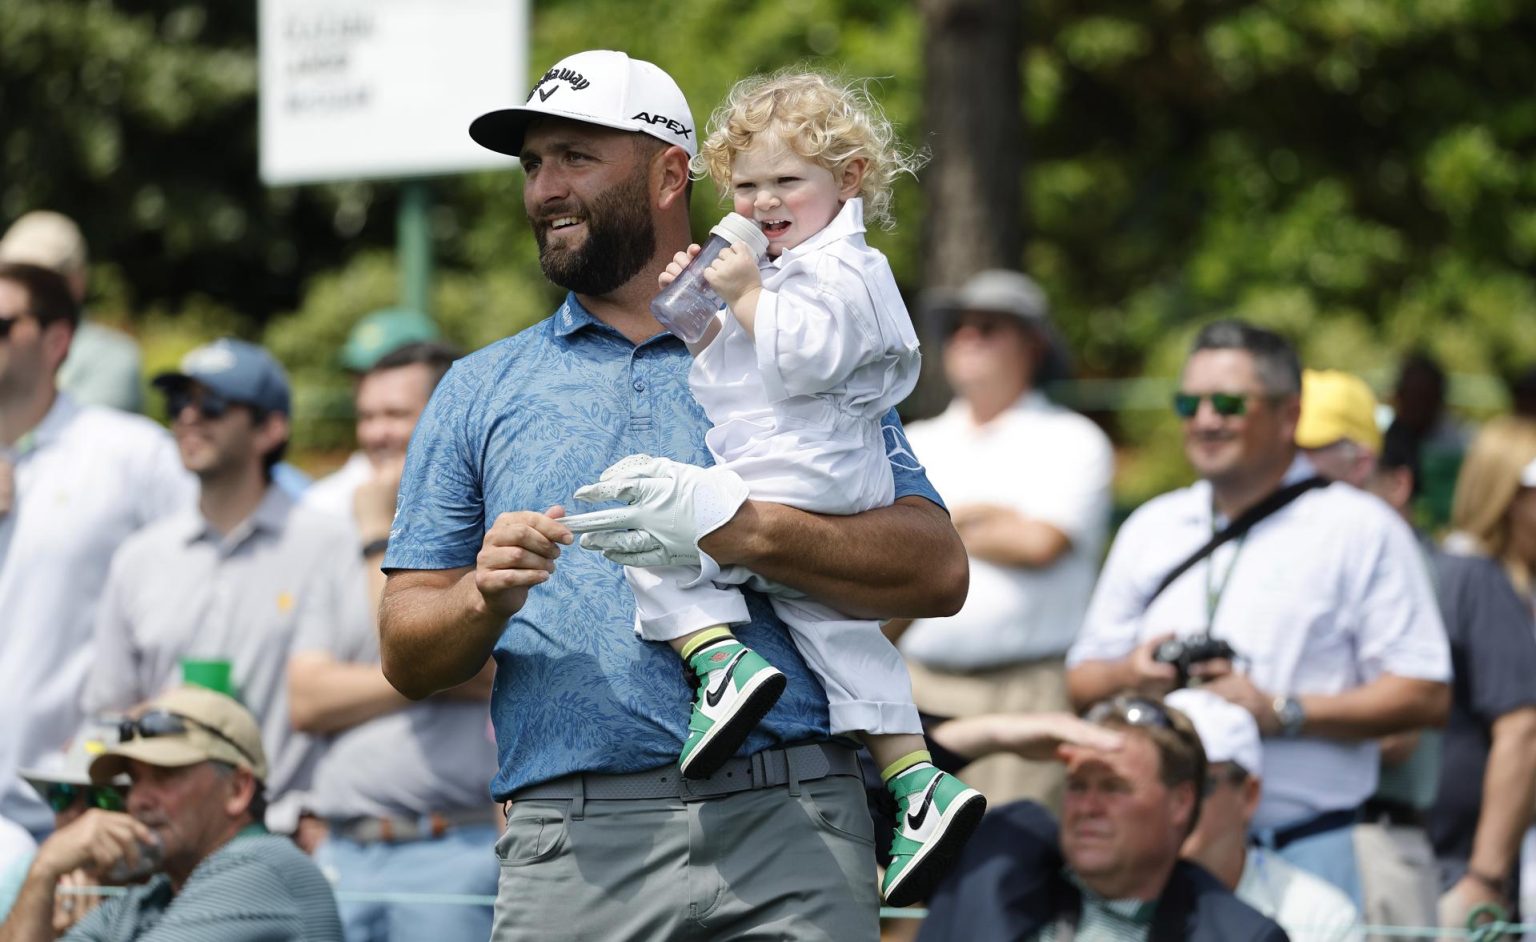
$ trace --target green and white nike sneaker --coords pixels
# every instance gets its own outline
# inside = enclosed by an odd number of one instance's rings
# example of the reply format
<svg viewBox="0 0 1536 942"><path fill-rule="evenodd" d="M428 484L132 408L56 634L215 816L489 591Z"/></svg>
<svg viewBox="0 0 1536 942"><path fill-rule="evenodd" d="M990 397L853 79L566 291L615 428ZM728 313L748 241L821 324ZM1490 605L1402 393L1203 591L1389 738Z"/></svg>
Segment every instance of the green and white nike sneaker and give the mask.
<svg viewBox="0 0 1536 942"><path fill-rule="evenodd" d="M887 783L898 804L898 818L891 849L891 859L886 869L881 889L883 898L890 907L905 907L924 900L942 877L976 828L986 809L986 798L957 778L927 763L922 763L898 775Z"/></svg>
<svg viewBox="0 0 1536 942"><path fill-rule="evenodd" d="M679 766L686 778L706 778L719 769L737 750L782 694L787 682L787 677L751 649L732 637L728 636L702 646L689 657L688 664L698 679L698 687L689 725L690 733L682 751Z"/></svg>

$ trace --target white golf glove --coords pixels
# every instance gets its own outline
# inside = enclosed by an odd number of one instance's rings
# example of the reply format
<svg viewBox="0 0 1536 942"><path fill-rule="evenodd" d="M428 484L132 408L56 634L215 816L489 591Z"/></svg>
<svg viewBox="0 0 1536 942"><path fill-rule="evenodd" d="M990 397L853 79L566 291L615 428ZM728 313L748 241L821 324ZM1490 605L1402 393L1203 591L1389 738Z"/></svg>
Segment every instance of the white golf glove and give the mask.
<svg viewBox="0 0 1536 942"><path fill-rule="evenodd" d="M736 473L722 467L705 468L647 455L630 455L604 471L598 483L583 486L572 495L579 501L594 502L620 500L629 505L566 517L561 522L581 536L581 545L623 565L641 567L700 566L700 576L689 585L709 580L721 572L717 563L698 548L698 541L730 520L748 497L748 488Z"/></svg>

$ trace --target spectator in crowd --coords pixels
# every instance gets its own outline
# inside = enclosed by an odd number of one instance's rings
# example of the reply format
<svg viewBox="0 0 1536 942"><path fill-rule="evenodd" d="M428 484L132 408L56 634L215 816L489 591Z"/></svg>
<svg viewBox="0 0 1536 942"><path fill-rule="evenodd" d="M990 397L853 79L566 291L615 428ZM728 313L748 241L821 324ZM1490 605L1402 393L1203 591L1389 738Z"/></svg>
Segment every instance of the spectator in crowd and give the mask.
<svg viewBox="0 0 1536 942"><path fill-rule="evenodd" d="M128 779L124 774L103 785L92 784L89 773L91 761L119 740L118 725L88 717L63 751L48 754L33 768L21 770L21 775L53 811L55 831L64 828L91 808L124 811ZM97 906L103 897L95 895L56 893L52 925L56 932L63 933ZM30 852L24 859L14 861L9 869L0 873L0 919L7 913L32 861ZM60 877L58 889L90 887L101 883L100 877L78 868Z"/></svg>
<svg viewBox="0 0 1536 942"><path fill-rule="evenodd" d="M623 456L645 451L673 459L655 478L619 480L648 524L601 543L621 562L654 566L708 554L722 566L738 564L859 617L947 614L959 608L965 581L963 550L926 477L895 459L896 503L860 514L824 518L775 504L741 500L745 487L705 468L707 419L687 391L688 352L648 312L660 271L690 240L687 200L695 130L682 92L661 69L610 50L571 55L544 74L525 105L477 118L470 134L490 149L522 157L525 203L547 277L571 291L552 318L456 363L431 401L413 438L385 563L390 577L380 617L384 672L407 696L420 697L470 680L493 653L499 670L492 703L500 760L493 795L511 801L506 831L496 846L502 864L494 938L730 936L761 933L874 940L878 913L869 817L853 751L829 741L826 697L760 594L746 592L752 619L734 632L789 677L786 691L739 753L712 777L683 783L675 764L686 734L693 692L673 651L635 638L633 603L620 568L594 552L571 551L561 503ZM713 877L702 882L686 877L691 861L707 857ZM885 420L895 443L906 445L893 411Z"/></svg>
<svg viewBox="0 0 1536 942"><path fill-rule="evenodd" d="M1421 472L1418 498L1419 514L1427 527L1436 531L1448 521L1459 467L1471 438L1471 430L1446 410L1448 379L1440 364L1428 353L1421 351L1408 355L1401 365L1393 396L1394 418L1388 429L1396 429L1411 440L1418 452L1417 461Z"/></svg>
<svg viewBox="0 0 1536 942"><path fill-rule="evenodd" d="M1249 840L1249 826L1262 795L1262 748L1257 724L1247 711L1207 691L1183 688L1169 694L1165 704L1185 714L1194 724L1206 753L1208 768L1199 823L1184 843L1181 856L1206 868L1241 900L1279 924L1294 939L1310 942L1344 942L1359 939L1360 913L1341 890Z"/></svg>
<svg viewBox="0 0 1536 942"><path fill-rule="evenodd" d="M315 855L342 890L489 895L496 893L498 869L488 850L498 835L487 785L496 774L495 747L488 730L488 706L495 666L491 662L471 681L414 705L396 691L380 671L377 630L372 622L337 625L319 644L294 654L290 674L293 713L301 731L332 736L315 772L309 807L327 824L328 836ZM382 356L361 376L357 390L358 442L378 472L353 485L344 505L355 516L372 585L370 597L375 605L384 577L378 570L388 538L404 456L414 425L455 355L451 349L433 342L411 342ZM340 905L347 942L395 939L485 940L491 933L490 908L355 902ZM343 488L345 470L315 485L334 495Z"/></svg>
<svg viewBox="0 0 1536 942"><path fill-rule="evenodd" d="M1469 910L1482 903L1517 903L1516 865L1521 841L1536 803L1536 691L1530 680L1536 673L1531 575L1536 564L1536 420L1506 417L1492 420L1476 437L1463 465L1455 497L1452 535L1446 540L1446 551L1432 554L1455 670L1452 710L1445 732L1439 793L1428 817L1428 828L1440 869L1440 924L1463 927ZM1411 463L1394 453L1391 434L1378 490L1401 507L1411 489Z"/></svg>
<svg viewBox="0 0 1536 942"><path fill-rule="evenodd" d="M1369 385L1359 377L1342 370L1303 370L1300 412L1296 428L1296 443L1318 474L1330 481L1340 481L1362 488L1369 481L1382 447L1382 435L1376 419L1377 400Z"/></svg>
<svg viewBox="0 0 1536 942"><path fill-rule="evenodd" d="M81 404L110 407L130 412L142 412L142 372L140 350L129 335L86 318L83 311L67 356L57 375L58 385ZM0 239L0 262L26 263L50 269L65 279L76 307L83 307L89 290L87 245L76 223L68 217L52 211L39 210L27 213L17 219Z"/></svg>
<svg viewBox="0 0 1536 942"><path fill-rule="evenodd" d="M1159 497L1138 509L1120 530L1102 573L1081 634L1069 657L1069 688L1076 703L1085 705L1123 688L1163 695L1180 683L1180 672L1163 643L1178 638L1200 653L1202 637L1218 639L1235 650L1236 658L1210 657L1187 665L1207 688L1250 710L1264 735L1265 789L1253 824L1260 838L1295 864L1335 883L1360 907L1362 896L1350 829L1378 782L1378 737L1443 722L1449 702L1449 653L1429 582L1410 529L1379 500L1350 486L1317 486L1314 468L1295 448L1301 373L1293 348L1278 335L1240 322L1222 321L1200 330L1184 369L1174 407L1184 422L1185 452L1201 479L1193 486ZM1216 546L1217 535L1235 536L1234 523L1247 531Z"/></svg>
<svg viewBox="0 0 1536 942"><path fill-rule="evenodd" d="M1118 750L1066 744L1058 751L1068 771L1060 829L1048 811L1034 802L1015 802L990 812L949 876L934 893L919 938L923 942L1010 940L1051 942L1070 938L1132 940L1136 942L1282 940L1288 936L1273 922L1233 896L1229 889L1199 866L1179 859L1180 849L1199 820L1207 763L1198 735L1186 716L1155 701L1122 695L1093 706L1086 717L1124 735Z"/></svg>
<svg viewBox="0 0 1536 942"><path fill-rule="evenodd" d="M333 894L321 871L287 839L268 834L261 824L267 761L255 717L231 698L199 687L169 690L125 726L124 740L93 760L90 775L99 784L125 773L131 781L126 812L92 808L42 843L13 911L0 930L0 942L29 942L56 938L50 923L59 878L81 868L98 875L134 871L149 879L100 904L64 937L68 940L176 939L191 942L339 942L341 936Z"/></svg>
<svg viewBox="0 0 1536 942"><path fill-rule="evenodd" d="M112 562L96 627L95 657L82 702L87 711L125 710L183 681L187 661L227 662L234 692L259 717L272 763L270 827L286 833L296 829L303 798L321 743L295 728L286 684L291 653L322 646L336 631L367 631L370 624L360 552L350 528L340 521L300 507L270 477L288 442L290 395L285 372L266 350L240 340L222 339L187 353L179 371L156 376L155 386L164 393L183 464L198 478L198 506L160 522L127 541Z"/></svg>
<svg viewBox="0 0 1536 942"><path fill-rule="evenodd" d="M393 518L406 451L411 435L435 388L459 354L452 347L433 341L412 341L390 350L361 371L355 391L356 433L359 449L341 469L313 485L304 495L303 504L353 523L366 565L370 611L375 611L385 582L381 566ZM395 320L365 320L347 345L349 364L364 362L356 335L364 328L368 337L398 325Z"/></svg>
<svg viewBox="0 0 1536 942"><path fill-rule="evenodd" d="M26 264L0 263L0 526L0 614L6 640L0 647L0 711L8 730L0 739L0 813L42 837L52 827L52 814L16 773L64 743L81 721L78 699L91 660L90 639L98 598L114 550L130 533L191 503L193 483L179 463L171 437L149 420L98 407L82 406L57 388L55 375L70 346L78 311L65 280L50 270Z"/></svg>
<svg viewBox="0 0 1536 942"><path fill-rule="evenodd" d="M316 482L304 494L304 504L349 520L355 519L354 497L360 487L379 476L381 468L402 464L409 437L432 389L455 357L457 352L440 343L436 326L419 312L390 309L367 314L350 332L339 357L344 368L358 379L354 392L358 447L339 470ZM382 360L407 347L416 352L391 366L380 366ZM426 382L426 395L419 395L416 379ZM420 397L420 408L408 406ZM407 369L419 363L425 370ZM430 374L437 374L436 379L425 381ZM397 487L398 469L393 475Z"/></svg>
<svg viewBox="0 0 1536 942"><path fill-rule="evenodd" d="M1079 627L1089 599L1108 524L1113 455L1106 435L1088 419L1051 402L1040 388L1066 371L1062 345L1051 326L1045 295L1032 279L1016 271L989 270L972 277L958 293L931 305L944 322L943 365L956 397L942 416L912 425L909 436L935 486L944 494L970 560L970 590L964 607L954 617L888 624L910 664L916 703L926 712L947 716L1058 711L1067 708L1063 658ZM1061 767L998 754L967 769L967 780L995 804L1028 797L1055 808L1060 801Z"/></svg>
<svg viewBox="0 0 1536 942"><path fill-rule="evenodd" d="M1362 807L1362 822L1354 828L1355 854L1360 869L1364 919L1372 925L1425 926L1435 921L1433 901L1438 894L1434 856L1424 825L1424 815L1434 800L1440 765L1439 730L1425 729L1392 734L1380 741L1381 765L1377 789ZM1343 371L1303 371L1301 406L1295 441L1322 478L1364 488L1373 483L1384 441L1377 423L1377 401L1369 386L1358 377ZM1400 442L1408 437L1400 431L1394 433Z"/></svg>

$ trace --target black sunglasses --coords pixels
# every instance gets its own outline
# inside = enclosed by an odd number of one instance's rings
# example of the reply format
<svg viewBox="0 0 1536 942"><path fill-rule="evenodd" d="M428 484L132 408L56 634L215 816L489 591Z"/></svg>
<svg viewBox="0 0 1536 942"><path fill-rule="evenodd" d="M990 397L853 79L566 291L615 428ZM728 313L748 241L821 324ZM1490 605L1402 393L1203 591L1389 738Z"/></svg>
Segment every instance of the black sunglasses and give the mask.
<svg viewBox="0 0 1536 942"><path fill-rule="evenodd" d="M1223 417L1232 417L1246 415L1248 396L1240 394L1217 393L1199 394L1180 392L1173 396L1173 407L1176 414L1182 419L1191 419L1197 414L1201 401L1206 398L1210 399L1214 412Z"/></svg>
<svg viewBox="0 0 1536 942"><path fill-rule="evenodd" d="M1121 695L1101 702L1090 708L1085 717L1088 722L1099 723L1113 719L1138 727L1153 727L1174 730L1174 725L1167 711L1160 703L1146 698Z"/></svg>
<svg viewBox="0 0 1536 942"><path fill-rule="evenodd" d="M1208 795L1223 784L1228 784L1234 786L1241 785L1250 777L1250 773L1237 763L1229 762L1227 769L1209 771L1206 777L1205 790Z"/></svg>
<svg viewBox="0 0 1536 942"><path fill-rule="evenodd" d="M121 790L113 786L78 785L71 783L48 783L45 793L46 801L55 814L63 813L80 800L84 800L86 807L118 812L126 810L126 797Z"/></svg>
<svg viewBox="0 0 1536 942"><path fill-rule="evenodd" d="M189 724L207 732L229 744L242 756L251 762L253 768L258 764L246 749L218 729L194 719L155 709L136 718L123 720L119 726L120 742L126 743L135 738L149 739L159 737L185 735L189 732Z"/></svg>
<svg viewBox="0 0 1536 942"><path fill-rule="evenodd" d="M961 328L969 327L986 340L1018 321L1008 315L992 313L962 312L952 313L944 319L943 332L946 339L958 333Z"/></svg>
<svg viewBox="0 0 1536 942"><path fill-rule="evenodd" d="M178 387L167 390L165 394L168 417L173 420L189 405L205 418L216 420L224 416L236 403L210 390L205 389L196 391L187 387Z"/></svg>
<svg viewBox="0 0 1536 942"><path fill-rule="evenodd" d="M20 321L20 316L15 317L0 318L0 340L5 340L10 334L15 326Z"/></svg>

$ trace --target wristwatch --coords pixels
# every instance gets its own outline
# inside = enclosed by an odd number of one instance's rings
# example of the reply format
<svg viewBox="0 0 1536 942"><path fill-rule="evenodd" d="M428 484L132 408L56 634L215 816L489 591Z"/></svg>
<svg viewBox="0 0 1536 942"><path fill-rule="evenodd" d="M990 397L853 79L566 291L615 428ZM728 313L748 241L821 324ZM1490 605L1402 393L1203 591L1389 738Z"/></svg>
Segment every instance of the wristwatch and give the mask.
<svg viewBox="0 0 1536 942"><path fill-rule="evenodd" d="M1291 696L1279 696L1274 699L1271 706L1280 726L1280 736L1287 738L1292 738L1299 735L1306 719L1305 712L1299 700Z"/></svg>

